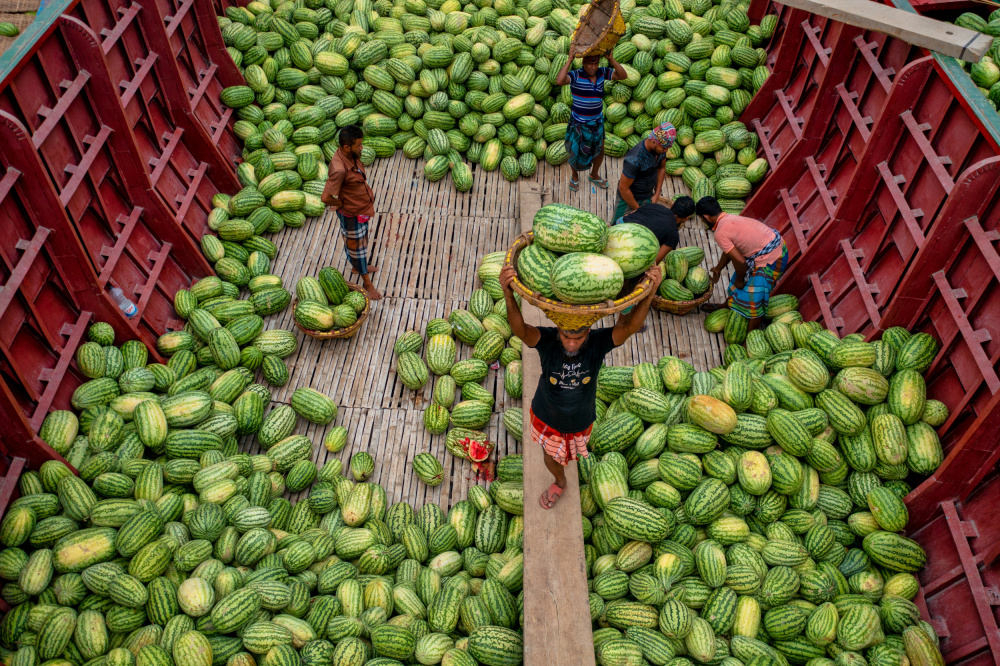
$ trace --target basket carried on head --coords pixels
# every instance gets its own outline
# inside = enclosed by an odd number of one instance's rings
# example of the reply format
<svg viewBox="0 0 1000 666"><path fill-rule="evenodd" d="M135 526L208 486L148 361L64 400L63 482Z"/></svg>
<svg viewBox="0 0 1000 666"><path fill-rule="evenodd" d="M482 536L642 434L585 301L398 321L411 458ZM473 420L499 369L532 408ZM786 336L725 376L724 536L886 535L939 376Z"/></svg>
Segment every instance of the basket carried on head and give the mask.
<svg viewBox="0 0 1000 666"><path fill-rule="evenodd" d="M571 46L575 46L578 52L584 55L600 55L612 49L626 31L626 26L619 5L619 0L594 0L586 8L578 26L572 35Z"/></svg>
<svg viewBox="0 0 1000 666"><path fill-rule="evenodd" d="M680 316L685 315L707 301L711 296L713 290L710 289L693 301L670 301L655 294L651 305L654 309Z"/></svg>
<svg viewBox="0 0 1000 666"><path fill-rule="evenodd" d="M355 322L351 325L344 328L327 331L314 331L306 328L299 323L293 316L293 320L297 328L307 335L319 340L336 339L343 339L350 338L357 334L366 319L370 313L371 305L371 300L361 287L354 284L348 283L348 287L352 290L361 293L365 299L365 306ZM293 311L297 304L297 300L293 305Z"/></svg>
<svg viewBox="0 0 1000 666"><path fill-rule="evenodd" d="M531 290L516 276L511 283L512 290L521 295L523 299L542 310L548 318L564 331L572 331L591 326L605 316L615 314L637 304L648 295L653 283L645 276L636 286L632 292L623 298L615 300L609 299L603 303L591 305L575 305L549 299ZM533 243L533 232L530 231L517 237L505 256L504 265L516 268L518 256L522 250Z"/></svg>

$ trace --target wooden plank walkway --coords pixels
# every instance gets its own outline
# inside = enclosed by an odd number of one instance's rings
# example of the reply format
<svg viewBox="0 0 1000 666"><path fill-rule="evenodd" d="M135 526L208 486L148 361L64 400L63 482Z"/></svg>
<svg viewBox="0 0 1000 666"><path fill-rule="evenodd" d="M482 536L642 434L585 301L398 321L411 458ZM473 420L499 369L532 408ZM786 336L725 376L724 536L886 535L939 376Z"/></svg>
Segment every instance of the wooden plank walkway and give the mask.
<svg viewBox="0 0 1000 666"><path fill-rule="evenodd" d="M545 467L542 449L531 440L526 428L523 442L524 460L525 531L524 548L524 623L525 666L590 666L595 663L589 609L578 470L576 463L566 466L567 486L561 499L552 509L545 510L537 500L552 483L552 476ZM550 199L546 190L533 183L522 184L521 232L530 231L535 211ZM524 345L522 350L525 405L530 405L541 375L538 353ZM522 309L526 323L536 326L552 325L538 308L524 302Z"/></svg>
<svg viewBox="0 0 1000 666"><path fill-rule="evenodd" d="M469 295L480 283L475 276L480 257L490 252L507 249L521 229L519 184L534 184L551 194L546 200L570 204L609 218L614 204L613 190L600 191L586 183L576 194L567 189L568 168L541 164L535 177L510 184L498 173L476 172L473 191L458 194L448 178L435 184L424 180L421 161L410 160L398 153L392 158L378 161L367 170L376 198L369 243L370 262L380 268L372 280L386 298L373 304L371 315L355 339L320 341L299 334L300 346L286 361L291 372L289 384L272 390L275 403L287 403L296 387L309 386L330 395L341 408L335 423L348 429L348 445L340 454L329 454L321 444L330 427L300 422L297 432L312 437L317 464L338 456L346 467L353 453L367 450L377 461L372 480L386 487L390 502L406 500L418 509L426 502L439 503L446 509L465 496L470 485L477 483L471 464L447 454L444 435L432 436L422 426L422 416L431 399L433 380L419 392L409 391L397 379L392 348L398 335L409 328L422 331L428 320L467 306ZM671 354L684 358L701 371L721 363L722 339L704 332L700 313L681 317L653 312L647 331L611 354L613 364L633 364ZM333 266L351 278L335 214L308 220L301 229L287 229L274 238L279 250L272 270L291 292L300 277L316 275L323 266ZM523 403L505 396L502 370L490 370L485 385L496 397L495 412L485 432L497 443L496 456L522 452L520 443L506 433L501 420L502 410ZM413 476L410 464L416 453L431 452L445 465L446 481L436 488L428 488ZM701 245L712 263L718 259L718 250L705 230L684 229L681 233L683 243ZM267 320L266 328L294 329L291 307ZM613 188L621 169L620 160L611 159L603 169ZM668 178L664 192L670 196L688 193L683 181ZM459 343L459 359L471 356L471 348Z"/></svg>

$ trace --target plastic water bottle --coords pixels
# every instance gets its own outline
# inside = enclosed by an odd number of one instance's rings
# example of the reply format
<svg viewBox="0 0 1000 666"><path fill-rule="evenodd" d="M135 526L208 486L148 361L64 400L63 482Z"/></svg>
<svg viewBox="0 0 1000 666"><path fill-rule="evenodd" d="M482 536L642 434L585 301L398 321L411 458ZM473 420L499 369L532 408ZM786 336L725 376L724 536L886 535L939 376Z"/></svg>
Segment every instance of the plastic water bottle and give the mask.
<svg viewBox="0 0 1000 666"><path fill-rule="evenodd" d="M111 296L118 306L128 318L134 317L137 313L137 307L135 303L126 297L121 289L117 287L111 288Z"/></svg>

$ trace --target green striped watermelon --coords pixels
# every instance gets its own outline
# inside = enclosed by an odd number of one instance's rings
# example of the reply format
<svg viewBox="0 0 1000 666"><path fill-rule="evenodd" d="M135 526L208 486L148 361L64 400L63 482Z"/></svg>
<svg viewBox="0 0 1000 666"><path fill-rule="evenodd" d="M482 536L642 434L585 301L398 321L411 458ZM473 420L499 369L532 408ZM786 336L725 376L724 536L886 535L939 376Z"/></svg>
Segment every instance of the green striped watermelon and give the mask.
<svg viewBox="0 0 1000 666"><path fill-rule="evenodd" d="M582 252L587 253L598 253L603 250L608 236L608 228L604 221L595 215L564 204L549 204L539 209L533 220L534 241L553 252L564 253Z"/></svg>
<svg viewBox="0 0 1000 666"><path fill-rule="evenodd" d="M659 242L653 233L645 227L637 224L625 223L611 227L608 233L606 242L601 252L615 261L621 269L626 279L632 278L642 274L654 264L659 248Z"/></svg>
<svg viewBox="0 0 1000 666"><path fill-rule="evenodd" d="M551 274L552 289L557 299L570 304L594 304L613 298L620 292L624 283L623 271L614 260L603 255L584 252L573 252L562 256L554 262Z"/></svg>

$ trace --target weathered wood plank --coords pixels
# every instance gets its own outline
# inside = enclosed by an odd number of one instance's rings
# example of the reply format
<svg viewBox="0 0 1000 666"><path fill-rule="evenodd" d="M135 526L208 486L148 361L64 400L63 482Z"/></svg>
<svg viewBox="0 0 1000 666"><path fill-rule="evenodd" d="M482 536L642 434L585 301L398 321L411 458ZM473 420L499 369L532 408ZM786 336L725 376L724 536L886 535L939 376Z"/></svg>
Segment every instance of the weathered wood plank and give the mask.
<svg viewBox="0 0 1000 666"><path fill-rule="evenodd" d="M581 512L576 463L566 467L568 485L562 498L552 509L546 510L539 505L538 498L552 484L552 477L545 467L541 447L530 442L530 429L526 423L524 446L525 535L524 542L524 608L525 666L586 666L595 662L591 636L592 625L589 613L586 564L584 555ZM523 347L524 404L530 404L541 374L539 359L535 350ZM538 187L522 183L520 204L522 232L529 230L535 213L543 201ZM524 302L523 310L527 323L541 326L543 317L539 310Z"/></svg>
<svg viewBox="0 0 1000 666"><path fill-rule="evenodd" d="M814 14L867 30L872 30L898 38L906 42L944 55L971 62L978 62L988 51L992 43L992 38L984 34L918 14L867 0L789 0L783 4L808 11Z"/></svg>

